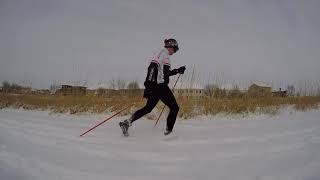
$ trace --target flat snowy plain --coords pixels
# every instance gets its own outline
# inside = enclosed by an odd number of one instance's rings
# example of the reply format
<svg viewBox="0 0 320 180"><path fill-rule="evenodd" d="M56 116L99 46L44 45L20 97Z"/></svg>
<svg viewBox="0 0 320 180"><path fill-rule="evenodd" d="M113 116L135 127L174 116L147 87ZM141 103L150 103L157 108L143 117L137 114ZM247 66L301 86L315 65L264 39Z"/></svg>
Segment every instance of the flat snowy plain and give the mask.
<svg viewBox="0 0 320 180"><path fill-rule="evenodd" d="M277 115L273 116L263 115L251 115L247 117L227 116L210 116L181 121L177 122L173 133L168 138L163 135L165 121L163 117L157 128L153 128L154 121L143 119L136 121L130 131L131 136L127 138L122 136L118 123L125 117L118 117L107 122L83 137L78 137L81 133L109 115L88 115L76 116L64 114L60 115L54 114L49 116L48 112L7 109L0 110L0 180L141 180L257 180L320 180L320 110L312 110L304 112L299 112L286 108Z"/></svg>

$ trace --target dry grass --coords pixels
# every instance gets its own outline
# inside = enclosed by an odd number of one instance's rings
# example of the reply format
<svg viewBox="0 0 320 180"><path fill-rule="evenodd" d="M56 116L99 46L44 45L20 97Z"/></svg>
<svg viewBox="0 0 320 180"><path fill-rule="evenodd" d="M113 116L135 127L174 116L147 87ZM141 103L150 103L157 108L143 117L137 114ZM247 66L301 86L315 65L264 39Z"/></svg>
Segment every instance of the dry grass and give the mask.
<svg viewBox="0 0 320 180"><path fill-rule="evenodd" d="M131 103L135 103L139 106L139 102L138 98L130 98L118 97L106 98L94 96L67 96L45 95L33 95L29 94L25 95L10 94L6 94L0 93L0 108L8 107L21 108L30 110L35 109L46 110L50 110L56 113L66 113L77 114L86 112L93 113L100 113L108 111L114 111L126 106ZM123 113L128 113L127 111Z"/></svg>
<svg viewBox="0 0 320 180"><path fill-rule="evenodd" d="M218 99L216 98L197 100L190 100L183 98L179 98L178 101L181 107L181 111L179 115L181 117L187 118L198 115L214 115L219 113L232 114L246 114L250 113L269 114L273 115L277 113L280 108L286 106L293 106L297 110L305 110L319 108L320 97L274 97L262 98L245 97L241 98Z"/></svg>
<svg viewBox="0 0 320 180"><path fill-rule="evenodd" d="M130 114L134 111L144 106L145 102L141 97L124 97L118 96L107 98L92 96L66 96L44 95L20 95L0 93L0 108L11 107L18 108L22 108L30 110L34 109L45 110L49 110L55 113L68 113L72 114L91 113L98 113L116 111L128 105L133 104L132 107L122 113L122 115ZM305 110L313 108L319 108L320 97L279 97L257 98L248 97L238 98L224 98L218 99L216 98L196 100L192 100L181 97L177 97L177 101L180 106L179 117L186 118L190 118L199 115L214 115L219 113L232 114L244 114L251 113L272 114L276 114L281 107L291 105L297 110ZM157 108L159 109L163 108L162 104L158 104Z"/></svg>

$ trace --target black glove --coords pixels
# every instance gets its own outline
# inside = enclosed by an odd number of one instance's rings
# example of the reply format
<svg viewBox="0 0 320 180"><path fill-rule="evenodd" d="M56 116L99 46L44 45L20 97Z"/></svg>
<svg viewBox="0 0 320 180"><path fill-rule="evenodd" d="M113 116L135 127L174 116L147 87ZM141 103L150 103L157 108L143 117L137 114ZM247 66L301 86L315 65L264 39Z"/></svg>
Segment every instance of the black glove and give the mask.
<svg viewBox="0 0 320 180"><path fill-rule="evenodd" d="M143 97L147 99L151 96L152 92L155 87L155 83L149 82L150 81L146 81L144 82L145 88L144 92Z"/></svg>
<svg viewBox="0 0 320 180"><path fill-rule="evenodd" d="M178 74L179 73L182 74L184 74L185 69L186 70L185 66L183 66L177 69Z"/></svg>

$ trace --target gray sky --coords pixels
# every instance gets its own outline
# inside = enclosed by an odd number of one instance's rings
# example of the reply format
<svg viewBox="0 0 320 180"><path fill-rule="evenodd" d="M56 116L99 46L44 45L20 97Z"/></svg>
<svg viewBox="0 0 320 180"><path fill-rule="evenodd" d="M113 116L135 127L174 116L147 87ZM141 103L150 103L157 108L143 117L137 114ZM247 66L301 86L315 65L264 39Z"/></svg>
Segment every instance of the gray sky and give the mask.
<svg viewBox="0 0 320 180"><path fill-rule="evenodd" d="M198 81L204 82L217 77L227 82L259 81L269 83L279 83L313 81L318 81L320 76L320 0L174 0L76 0L0 0L0 81L8 80L12 82L30 84L34 87L41 88L46 88L53 83L85 83L96 84L100 82L108 82L112 77L143 81L149 60L153 53L161 48L165 38L176 38L180 46L179 52L172 57L173 66L187 65L187 73L191 73L194 64Z"/></svg>

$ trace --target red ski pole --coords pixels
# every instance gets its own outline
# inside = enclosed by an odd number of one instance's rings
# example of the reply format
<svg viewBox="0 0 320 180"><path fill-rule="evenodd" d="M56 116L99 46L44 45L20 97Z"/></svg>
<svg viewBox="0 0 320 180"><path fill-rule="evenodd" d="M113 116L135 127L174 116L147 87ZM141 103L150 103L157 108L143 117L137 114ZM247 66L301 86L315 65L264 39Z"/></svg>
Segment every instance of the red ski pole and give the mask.
<svg viewBox="0 0 320 180"><path fill-rule="evenodd" d="M133 105L134 103L132 104L127 106L114 114L106 119L102 121L96 125L86 131L79 136L81 137L92 130L96 128L102 124L109 120L115 116L119 114Z"/></svg>
<svg viewBox="0 0 320 180"><path fill-rule="evenodd" d="M162 110L159 116L158 117L158 118L155 123L154 128L155 128L163 112L165 108L165 106L163 106ZM173 91L181 75L180 73L172 89L172 91Z"/></svg>

